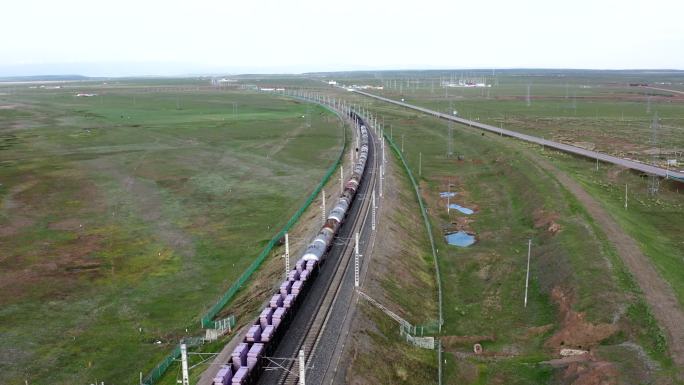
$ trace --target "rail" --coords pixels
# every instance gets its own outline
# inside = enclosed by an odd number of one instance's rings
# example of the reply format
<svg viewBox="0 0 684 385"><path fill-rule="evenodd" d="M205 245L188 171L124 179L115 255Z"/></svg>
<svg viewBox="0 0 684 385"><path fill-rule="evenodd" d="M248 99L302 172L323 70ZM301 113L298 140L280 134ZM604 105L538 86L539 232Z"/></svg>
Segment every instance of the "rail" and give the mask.
<svg viewBox="0 0 684 385"><path fill-rule="evenodd" d="M343 128L343 145L337 158L332 166L330 166L319 183L301 207L294 213L283 227L268 243L257 257L252 263L209 310L200 319L200 324L202 328L210 328L214 326L214 318L227 304L235 295L244 284L261 265L277 243L284 235L299 219L315 199L340 164L345 153L347 143L346 130L346 124ZM171 353L164 358L142 381L140 385L153 385L164 375L167 370L180 356L180 349L177 345ZM321 103L306 99L307 102L316 103L333 112L344 121L339 112Z"/></svg>

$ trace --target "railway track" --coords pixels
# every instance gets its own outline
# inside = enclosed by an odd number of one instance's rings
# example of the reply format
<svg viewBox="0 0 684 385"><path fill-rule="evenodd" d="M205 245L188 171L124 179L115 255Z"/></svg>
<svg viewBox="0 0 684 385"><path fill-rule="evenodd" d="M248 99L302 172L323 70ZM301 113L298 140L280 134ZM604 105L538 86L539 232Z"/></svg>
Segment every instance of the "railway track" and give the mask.
<svg viewBox="0 0 684 385"><path fill-rule="evenodd" d="M318 278L309 292L288 330L287 337L281 342L271 358L271 364L267 365L258 383L263 385L284 384L297 384L299 379L299 362L295 359L300 349L304 350L307 367L312 363L312 354L318 346L321 335L330 319L335 302L345 281L345 276L353 264L354 246L353 238L356 232L361 233L371 208L370 193L375 186L376 181L375 142L373 138L372 130L369 129L369 148L367 164L372 167L366 167L363 179L346 220L343 224L333 246L330 250Z"/></svg>
<svg viewBox="0 0 684 385"><path fill-rule="evenodd" d="M312 353L316 351L322 333L330 318L335 301L343 284L345 275L354 258L354 234L361 233L371 206L371 200L365 198L369 197L369 191L374 191L376 180L375 171L367 168L363 186L357 199L361 205L355 216L344 224L350 224L346 239L337 239L344 242L343 249L337 263L334 275L326 294L320 302L314 318L299 345L299 350L304 350L307 368L312 362ZM284 371L278 382L279 385L293 385L299 382L299 361L292 361L288 370ZM372 130L369 129L370 144L369 157L369 164L375 166L375 142L372 135Z"/></svg>

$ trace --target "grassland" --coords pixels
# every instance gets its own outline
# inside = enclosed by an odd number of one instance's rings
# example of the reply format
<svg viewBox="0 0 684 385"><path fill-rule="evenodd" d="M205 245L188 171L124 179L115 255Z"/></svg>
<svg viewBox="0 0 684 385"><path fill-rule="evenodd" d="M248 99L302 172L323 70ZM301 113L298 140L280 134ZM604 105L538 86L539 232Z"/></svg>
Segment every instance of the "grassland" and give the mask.
<svg viewBox="0 0 684 385"><path fill-rule="evenodd" d="M403 97L409 102L442 111L456 110L462 116L527 133L567 142L613 154L651 162L655 147L657 161L663 168L665 159L679 160L679 169L684 168L684 101L681 94L642 87L630 87L629 83L650 84L658 88L677 90L682 87L684 77L681 73L667 74L635 74L613 73L569 74L546 76L542 74L523 73L497 75L496 85L489 89L436 87L433 94L431 85L435 78L418 79L399 91L391 80L383 82L393 86L381 93L396 98ZM647 190L648 180L642 176L601 164L598 172L589 161L556 153L551 159L563 170L568 172L609 210L627 233L639 242L643 252L653 260L662 275L675 290L683 307L684 301L681 229L684 224L682 212L681 184L664 183L657 197L650 196ZM625 184L635 203L628 211L623 209ZM651 125L655 113L661 120L656 135L658 145L653 145L653 132ZM360 83L383 83L377 79L355 79ZM527 85L531 85L531 99L529 107L526 102ZM489 77L489 82L493 84L495 78Z"/></svg>
<svg viewBox="0 0 684 385"><path fill-rule="evenodd" d="M97 379L106 383L131 383L137 380L139 371L147 372L184 335L193 333L200 315L243 270L311 190L338 153L343 135L336 117L323 109L265 95L200 88L197 81L187 80L170 86L160 81L64 84L60 89L34 89L25 84L0 88L0 267L0 304L0 343L10 348L3 350L0 382L10 384L47 382L59 384L90 383ZM78 92L97 93L95 97L75 97Z"/></svg>
<svg viewBox="0 0 684 385"><path fill-rule="evenodd" d="M386 149L387 162L379 219L376 242L368 263L368 272L362 284L362 290L367 294L413 325L435 324L438 318L436 285L434 264L429 241L414 191L400 162L396 161L388 145ZM348 343L343 362L347 362L344 383L356 383L427 384L437 382L437 353L409 345L399 333L399 325L381 311L364 301L359 301L360 306L353 320L352 343ZM386 358L380 361L377 357Z"/></svg>
<svg viewBox="0 0 684 385"><path fill-rule="evenodd" d="M537 164L542 158L569 173L609 210L652 259L681 297L681 247L677 229L682 228L681 197L675 184L666 183L657 198L647 197L645 179L629 172L601 165L598 173L591 162L504 139L455 126L454 141L455 158L446 159L447 123L352 95L336 93L376 112L398 143L406 142L405 155L417 175L418 153L422 153L423 190L435 229L470 231L478 236L478 244L468 249L457 249L440 242L440 261L443 274L446 326L443 338L448 352L447 383L564 383L587 380L567 369L556 369L542 362L555 357L560 346L590 348L598 362L607 363L609 371L586 371L587 376L619 383L672 383L676 369L667 354L667 344L640 291L605 235L582 205L554 177ZM489 90L459 89L460 95L438 96L426 88L401 93L386 89L383 94L440 110L458 109L460 115L517 130L644 160L650 159L652 113L658 110L661 126L658 134L664 157L676 157L681 149L681 101L674 97L627 86L630 81L642 81L637 74L632 77L609 75L566 78L501 76L498 86ZM459 193L456 202L477 210L472 217L445 213L445 202L436 197L450 185ZM527 309L522 307L527 238L533 238L531 290ZM347 83L380 85L386 74L376 74L372 77L337 79ZM571 333L584 328L611 331L585 339ZM472 356L472 343L482 341L486 353L484 357ZM621 196L626 182L630 190L630 209L625 212ZM365 368L381 378L388 373L382 366ZM532 83L530 107L525 102L526 86ZM576 319L579 314L586 322L573 326L566 319ZM369 311L378 328L384 331L381 319ZM392 329L387 329L384 344L392 337ZM673 84L683 79L676 77L664 80Z"/></svg>
<svg viewBox="0 0 684 385"><path fill-rule="evenodd" d="M525 155L529 148L503 139L481 136L479 132L456 127L454 136L455 150L464 160L446 158L446 124L434 119L373 102L370 107L384 117L386 127L392 126L394 138L399 139L403 134L406 144L405 154L416 173L418 166L418 153L422 153L422 184L435 229L462 229L478 235L478 244L466 249L459 249L441 244L439 253L444 287L445 335L448 349L453 355L447 366L448 383L552 383L568 381L564 372L539 363L552 357L560 342L569 347L591 348L617 368L620 382L628 383L635 378L645 381L670 381L672 364L665 352L662 335L641 298L638 290L613 249L582 207L563 187ZM555 337L568 334L563 311L568 304L571 311L583 314L586 320L595 325L610 325L616 329L609 337L580 341L570 339L561 342ZM458 194L456 202L477 211L473 216L447 215L438 193L446 190L448 182ZM527 308L522 308L527 238L533 239L531 292ZM477 335L492 358L480 359L468 353Z"/></svg>
<svg viewBox="0 0 684 385"><path fill-rule="evenodd" d="M664 164L665 159L682 159L684 152L684 95L650 88L630 86L630 83L648 83L658 87L676 89L684 80L683 74L646 74L630 76L619 73L584 73L562 72L549 74L511 71L493 75L487 72L467 73L405 74L401 79L391 74L382 79L374 78L343 80L360 84L384 85L385 89L376 93L443 112L452 113L456 111L459 116L510 129L621 156L651 162L653 149L659 149L658 161ZM490 88L464 88L440 87L440 81L456 81L461 77L479 79L486 78L487 83L494 85ZM660 120L656 146L652 143L652 131L650 127L656 111ZM530 102L527 104L527 90L530 86Z"/></svg>

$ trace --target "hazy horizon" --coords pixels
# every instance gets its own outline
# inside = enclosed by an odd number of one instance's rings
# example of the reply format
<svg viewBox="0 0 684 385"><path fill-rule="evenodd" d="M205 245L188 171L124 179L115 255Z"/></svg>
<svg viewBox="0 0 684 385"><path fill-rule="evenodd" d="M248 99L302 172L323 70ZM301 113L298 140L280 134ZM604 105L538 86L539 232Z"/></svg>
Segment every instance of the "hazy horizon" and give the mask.
<svg viewBox="0 0 684 385"><path fill-rule="evenodd" d="M239 2L235 4L210 0L199 0L190 4L178 1L130 1L94 3L81 0L67 0L55 3L35 0L7 3L0 33L9 37L0 52L0 77L63 74L78 74L88 76L173 76L206 73L288 73L381 70L498 68L601 69L684 69L684 54L678 48L684 46L684 24L677 19L684 13L684 4L673 0L654 0L647 4L637 1L601 1L581 0L565 4L553 4L540 0L524 0L520 2L490 1L463 4L432 0L407 4L381 0L372 2L352 0L341 6L312 0Z"/></svg>

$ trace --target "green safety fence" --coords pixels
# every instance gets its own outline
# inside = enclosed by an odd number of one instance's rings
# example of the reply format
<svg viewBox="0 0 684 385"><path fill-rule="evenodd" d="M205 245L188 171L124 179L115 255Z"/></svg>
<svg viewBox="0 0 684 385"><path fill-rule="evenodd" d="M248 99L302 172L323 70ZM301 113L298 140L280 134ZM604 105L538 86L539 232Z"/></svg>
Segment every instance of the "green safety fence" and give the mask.
<svg viewBox="0 0 684 385"><path fill-rule="evenodd" d="M273 237L262 251L235 283L229 288L201 319L201 326L204 328L215 326L213 319L221 310L233 297L241 287L261 265L277 243L305 212L328 181L339 165L345 152L346 144L346 126L343 130L343 146L337 158L332 166L327 170L322 179L304 203L292 216L282 229ZM180 346L176 346L173 351L160 362L143 380L142 385L152 385L158 381L165 373L168 368L180 357ZM341 117L339 112L323 104L317 103Z"/></svg>
<svg viewBox="0 0 684 385"><path fill-rule="evenodd" d="M177 345L169 355L165 358L143 379L142 384L145 385L152 385L161 378L169 367L181 356L180 345ZM190 338L184 339L180 342L185 343L188 347L197 346L203 343L203 339L200 337L192 337Z"/></svg>
<svg viewBox="0 0 684 385"><path fill-rule="evenodd" d="M439 314L438 331L441 332L441 327L443 323L442 297L441 280L441 275L437 258L435 243L430 223L424 203L415 179L407 162L402 153L391 138L383 131L383 135L390 145L395 154L399 157L408 176L412 185L421 210L422 215L430 242L436 273L436 278L438 293L438 310Z"/></svg>
<svg viewBox="0 0 684 385"><path fill-rule="evenodd" d="M213 319L233 297L237 293L241 287L261 265L277 243L285 234L298 220L316 198L337 168L342 160L343 155L346 147L346 129L345 127L343 138L345 144L342 148L335 162L326 172L322 179L301 207L296 211L285 225L268 243L258 256L240 277L221 297L201 319L201 323L202 327L207 327L213 325ZM337 111L330 109L330 110L339 115Z"/></svg>

